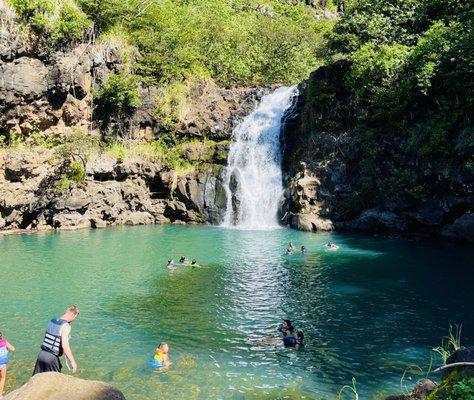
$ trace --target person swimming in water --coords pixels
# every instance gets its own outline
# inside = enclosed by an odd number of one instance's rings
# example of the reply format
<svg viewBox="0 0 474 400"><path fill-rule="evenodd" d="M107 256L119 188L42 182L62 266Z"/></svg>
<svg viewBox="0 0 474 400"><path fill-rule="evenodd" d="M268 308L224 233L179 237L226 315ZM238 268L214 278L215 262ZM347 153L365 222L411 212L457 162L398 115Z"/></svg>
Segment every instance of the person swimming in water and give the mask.
<svg viewBox="0 0 474 400"><path fill-rule="evenodd" d="M331 250L335 250L339 249L339 246L332 242L333 241L328 241L326 245L326 248Z"/></svg>
<svg viewBox="0 0 474 400"><path fill-rule="evenodd" d="M156 369L160 368L167 367L170 365L169 354L169 347L167 343L160 343L155 350L155 352L154 356L150 362L151 363L149 363L151 367Z"/></svg>
<svg viewBox="0 0 474 400"><path fill-rule="evenodd" d="M268 345L280 345L282 344L286 347L290 347L298 349L304 346L303 342L304 336L303 332L301 330L297 331L296 336L294 333L294 328L290 320L286 319L278 326L277 331L281 333L283 337L277 338L272 337L253 341L259 344Z"/></svg>
<svg viewBox="0 0 474 400"><path fill-rule="evenodd" d="M185 256L181 256L179 260L179 263L185 265L183 264L188 264L189 262L189 261Z"/></svg>
<svg viewBox="0 0 474 400"><path fill-rule="evenodd" d="M176 269L176 266L173 259L169 259L166 266L169 269Z"/></svg>
<svg viewBox="0 0 474 400"><path fill-rule="evenodd" d="M301 246L301 253L307 253L307 250L305 246Z"/></svg>
<svg viewBox="0 0 474 400"><path fill-rule="evenodd" d="M289 255L294 253L295 249L294 245L290 242L286 250L286 253Z"/></svg>
<svg viewBox="0 0 474 400"><path fill-rule="evenodd" d="M295 336L291 335L292 336L287 336L283 338L283 342L284 346L289 347L293 347L298 350L304 346L303 339L304 341L304 335L303 331L299 330L298 329Z"/></svg>
<svg viewBox="0 0 474 400"><path fill-rule="evenodd" d="M277 331L281 333L282 333L283 337L289 336L289 335L293 334L294 328L292 325L291 321L287 319L284 319L282 323L278 326Z"/></svg>

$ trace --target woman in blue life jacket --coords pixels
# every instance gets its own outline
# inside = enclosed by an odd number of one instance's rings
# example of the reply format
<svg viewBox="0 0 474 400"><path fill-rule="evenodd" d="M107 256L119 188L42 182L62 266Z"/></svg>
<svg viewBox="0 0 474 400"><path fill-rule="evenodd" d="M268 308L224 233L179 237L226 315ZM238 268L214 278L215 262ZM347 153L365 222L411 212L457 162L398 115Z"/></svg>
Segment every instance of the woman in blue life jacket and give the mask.
<svg viewBox="0 0 474 400"><path fill-rule="evenodd" d="M283 342L286 347L293 347L297 350L303 347L304 345L303 341L304 339L304 333L300 330L296 332L296 336L287 336L283 338Z"/></svg>

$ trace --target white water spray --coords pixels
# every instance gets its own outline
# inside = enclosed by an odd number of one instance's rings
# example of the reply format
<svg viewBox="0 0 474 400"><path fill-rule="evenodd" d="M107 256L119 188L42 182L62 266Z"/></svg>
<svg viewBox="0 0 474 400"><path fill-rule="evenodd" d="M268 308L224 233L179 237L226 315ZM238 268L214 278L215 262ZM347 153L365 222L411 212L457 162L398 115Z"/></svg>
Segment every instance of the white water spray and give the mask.
<svg viewBox="0 0 474 400"><path fill-rule="evenodd" d="M290 107L293 98L297 93L296 85L291 87L282 87L263 97L258 107L234 129L228 157L228 165L225 170L223 177L227 195L227 208L223 223L224 226L237 226L249 229L264 229L278 226L278 211L279 203L283 193L281 166L280 132L283 114Z"/></svg>

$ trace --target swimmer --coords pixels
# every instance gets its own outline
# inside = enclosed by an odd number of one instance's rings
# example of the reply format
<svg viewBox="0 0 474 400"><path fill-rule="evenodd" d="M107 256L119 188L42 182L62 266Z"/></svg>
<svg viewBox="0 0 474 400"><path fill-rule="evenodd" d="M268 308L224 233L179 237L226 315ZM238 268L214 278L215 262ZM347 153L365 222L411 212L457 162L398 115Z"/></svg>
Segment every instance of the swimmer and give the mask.
<svg viewBox="0 0 474 400"><path fill-rule="evenodd" d="M326 245L325 245L328 250L335 250L339 249L339 246L334 243L330 241L328 241Z"/></svg>
<svg viewBox="0 0 474 400"><path fill-rule="evenodd" d="M194 268L203 268L198 264L197 263L197 262L194 258L191 262L191 267Z"/></svg>
<svg viewBox="0 0 474 400"><path fill-rule="evenodd" d="M173 259L169 259L167 263L167 268L172 270L177 268L176 267L176 266Z"/></svg>
<svg viewBox="0 0 474 400"><path fill-rule="evenodd" d="M289 347L293 347L298 350L304 346L303 339L304 341L304 336L303 332L301 330L297 331L296 336L288 336L283 338L283 342L284 346Z"/></svg>
<svg viewBox="0 0 474 400"><path fill-rule="evenodd" d="M290 255L294 253L295 249L294 245L290 242L288 248L286 250L287 255Z"/></svg>
<svg viewBox="0 0 474 400"><path fill-rule="evenodd" d="M266 345L280 345L282 344L287 347L292 347L299 348L303 346L303 339L304 337L302 331L298 331L295 338L294 332L294 328L290 320L285 319L282 323L278 326L277 331L281 333L282 337L278 338L272 337L256 340L250 341L257 344Z"/></svg>
<svg viewBox="0 0 474 400"><path fill-rule="evenodd" d="M169 354L169 346L165 343L160 343L155 350L155 354L152 360L150 360L149 364L152 368L159 369L157 368L167 367L170 365Z"/></svg>
<svg viewBox="0 0 474 400"><path fill-rule="evenodd" d="M189 261L185 256L181 256L179 262L179 263L185 265L183 264L188 264L189 262Z"/></svg>
<svg viewBox="0 0 474 400"><path fill-rule="evenodd" d="M296 341L295 348L298 350L303 347L304 347L304 341L303 343L304 338L304 334L303 331L299 330L296 334Z"/></svg>
<svg viewBox="0 0 474 400"><path fill-rule="evenodd" d="M307 253L307 250L305 246L301 246L301 253Z"/></svg>
<svg viewBox="0 0 474 400"><path fill-rule="evenodd" d="M283 337L289 336L293 334L294 328L292 325L291 321L287 319L283 320L282 324L279 325L277 329L278 332L282 333Z"/></svg>

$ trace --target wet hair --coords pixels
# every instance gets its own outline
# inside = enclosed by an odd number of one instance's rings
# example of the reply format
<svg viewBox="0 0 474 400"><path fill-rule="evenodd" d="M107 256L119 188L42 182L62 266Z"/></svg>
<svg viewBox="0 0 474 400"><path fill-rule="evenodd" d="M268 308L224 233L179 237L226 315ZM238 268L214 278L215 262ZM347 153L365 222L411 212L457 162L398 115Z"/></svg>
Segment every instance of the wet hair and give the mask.
<svg viewBox="0 0 474 400"><path fill-rule="evenodd" d="M304 338L304 334L303 331L299 330L296 333L296 337L300 339L301 340L305 339Z"/></svg>
<svg viewBox="0 0 474 400"><path fill-rule="evenodd" d="M168 263L171 263L173 261L170 259L168 259Z"/></svg>
<svg viewBox="0 0 474 400"><path fill-rule="evenodd" d="M75 305L70 305L67 309L68 312L71 312L77 315L80 313L79 308Z"/></svg>
<svg viewBox="0 0 474 400"><path fill-rule="evenodd" d="M194 258L191 263L194 264L196 264L196 260Z"/></svg>
<svg viewBox="0 0 474 400"><path fill-rule="evenodd" d="M294 329L294 327L292 325L291 321L287 319L285 319L282 321L288 325L289 326L285 329L287 330L291 333L293 333Z"/></svg>

